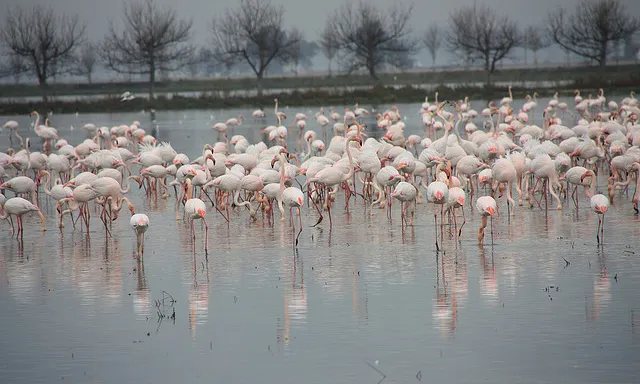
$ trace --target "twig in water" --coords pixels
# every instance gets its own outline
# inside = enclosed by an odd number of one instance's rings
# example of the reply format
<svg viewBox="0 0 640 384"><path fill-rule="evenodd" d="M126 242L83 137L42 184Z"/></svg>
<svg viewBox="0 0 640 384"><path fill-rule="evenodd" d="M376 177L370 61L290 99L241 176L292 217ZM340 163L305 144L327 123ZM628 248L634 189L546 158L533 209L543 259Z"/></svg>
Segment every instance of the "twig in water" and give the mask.
<svg viewBox="0 0 640 384"><path fill-rule="evenodd" d="M381 381L384 381L386 377L386 374L385 374L380 370L373 364L370 364L372 363L366 361L367 365L368 365L383 377L381 379L378 383L379 384L383 382Z"/></svg>
<svg viewBox="0 0 640 384"><path fill-rule="evenodd" d="M562 257L565 262L566 263L565 268L569 266L570 264L570 263L566 258Z"/></svg>

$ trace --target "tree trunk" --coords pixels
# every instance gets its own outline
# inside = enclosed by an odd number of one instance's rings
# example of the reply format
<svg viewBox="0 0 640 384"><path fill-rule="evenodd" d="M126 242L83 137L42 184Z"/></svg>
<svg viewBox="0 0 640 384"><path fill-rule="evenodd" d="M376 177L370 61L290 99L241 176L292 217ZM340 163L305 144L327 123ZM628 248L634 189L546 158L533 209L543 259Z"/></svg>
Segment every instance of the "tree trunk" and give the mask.
<svg viewBox="0 0 640 384"><path fill-rule="evenodd" d="M538 66L537 55L537 50L535 50L533 51L534 57L534 65L537 69Z"/></svg>
<svg viewBox="0 0 640 384"><path fill-rule="evenodd" d="M93 83L92 82L92 76L91 72L88 72L87 75L87 79L89 84Z"/></svg>
<svg viewBox="0 0 640 384"><path fill-rule="evenodd" d="M528 63L528 58L527 56L528 50L525 46L524 51L524 64L527 65Z"/></svg>
<svg viewBox="0 0 640 384"><path fill-rule="evenodd" d="M262 70L258 72L257 77L257 95L258 97L262 97L263 95L263 85L262 83L264 75L264 70Z"/></svg>
<svg viewBox="0 0 640 384"><path fill-rule="evenodd" d="M43 102L45 105L48 104L48 92L47 87L48 87L46 79L47 78L41 77L39 79L39 88L40 88L42 92L42 96Z"/></svg>
<svg viewBox="0 0 640 384"><path fill-rule="evenodd" d="M435 54L432 54L432 67L435 67L436 59L436 58Z"/></svg>
<svg viewBox="0 0 640 384"><path fill-rule="evenodd" d="M332 77L332 59L329 59L328 68L328 77Z"/></svg>
<svg viewBox="0 0 640 384"><path fill-rule="evenodd" d="M492 81L492 73L495 68L495 61L494 63L490 63L490 59L486 57L485 62L486 82L486 86L488 89L491 85Z"/></svg>
<svg viewBox="0 0 640 384"><path fill-rule="evenodd" d="M379 80L378 75L377 77L376 69L374 65L369 65L368 68L370 75L373 79L378 80Z"/></svg>
<svg viewBox="0 0 640 384"><path fill-rule="evenodd" d="M155 63L151 63L150 67L149 80L149 101L155 100L154 99L154 95L155 75L156 69L155 67Z"/></svg>
<svg viewBox="0 0 640 384"><path fill-rule="evenodd" d="M599 66L601 70L604 70L606 66L607 56L607 44L606 42L601 45L601 46L598 59Z"/></svg>

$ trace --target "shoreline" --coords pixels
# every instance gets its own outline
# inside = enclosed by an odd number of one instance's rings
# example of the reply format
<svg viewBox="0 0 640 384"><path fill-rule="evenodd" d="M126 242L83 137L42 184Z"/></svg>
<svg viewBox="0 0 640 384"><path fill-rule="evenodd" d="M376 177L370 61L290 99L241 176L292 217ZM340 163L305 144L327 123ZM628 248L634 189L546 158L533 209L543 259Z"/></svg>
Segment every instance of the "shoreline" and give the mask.
<svg viewBox="0 0 640 384"><path fill-rule="evenodd" d="M430 100L437 91L441 100L449 99L456 100L467 97L472 100L494 100L508 95L508 87L493 87L489 88L473 86L461 86L455 87L438 86L428 89L408 86L398 89L391 87L373 86L369 89L349 91L310 91L302 92L294 90L288 92L270 93L260 97L254 96L244 97L240 96L224 97L208 95L193 97L175 95L170 98L160 96L151 101L145 98L138 98L122 103L119 96L99 99L78 99L73 101L25 102L8 102L0 103L0 115L16 115L27 114L35 110L45 112L51 111L56 114L75 113L103 113L136 112L142 110L174 110L252 108L262 107L269 109L273 102L273 97L278 97L280 103L291 107L310 106L350 105L356 103L371 105L402 103L421 103L428 94ZM606 94L624 94L636 89L632 85L599 84L573 84L562 86L533 88L512 86L513 99L522 99L528 94L538 93L538 97L552 97L557 91L560 97L573 97L573 89L580 89L583 95L596 94L598 88L603 88Z"/></svg>

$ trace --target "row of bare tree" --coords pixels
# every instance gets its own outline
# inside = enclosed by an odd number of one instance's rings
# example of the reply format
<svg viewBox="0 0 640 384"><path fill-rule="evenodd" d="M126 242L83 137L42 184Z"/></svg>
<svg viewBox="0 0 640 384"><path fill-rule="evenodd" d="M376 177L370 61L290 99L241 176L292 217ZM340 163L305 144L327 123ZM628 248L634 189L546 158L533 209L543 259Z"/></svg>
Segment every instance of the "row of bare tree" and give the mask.
<svg viewBox="0 0 640 384"><path fill-rule="evenodd" d="M179 17L174 9L160 6L152 0L132 0L125 5L122 19L118 25L112 22L106 36L99 44L86 41L86 27L77 16L56 16L52 9L40 6L9 9L0 30L0 39L6 56L0 74L18 77L25 73L35 75L46 99L46 90L49 79L61 74L86 75L89 81L99 61L109 69L121 73L147 75L149 80L149 93L152 98L157 74L178 70L206 60L212 60L228 68L244 64L256 75L259 95L262 91L262 80L272 63L288 63L296 70L303 56L302 46L306 43L300 30L284 28L285 7L272 4L269 0L240 0L238 7L227 10L210 23L211 49L197 54L194 46L190 44L193 21ZM356 4L348 2L330 14L317 43L329 61L329 74L334 59L349 73L365 69L374 79L378 79L378 72L388 67L404 68L411 65L414 56L421 47L427 48L435 62L437 52L443 47L467 63L481 63L486 71L489 85L497 64L511 55L517 46L536 53L554 43L566 51L593 61L604 68L612 46L633 36L640 28L640 19L630 15L618 0L583 1L573 12L562 9L551 10L544 26L527 28L522 32L515 21L486 5L475 5L463 7L450 14L447 28L430 26L421 38L416 38L410 26L413 6L392 5L389 9L381 9L363 0Z"/></svg>

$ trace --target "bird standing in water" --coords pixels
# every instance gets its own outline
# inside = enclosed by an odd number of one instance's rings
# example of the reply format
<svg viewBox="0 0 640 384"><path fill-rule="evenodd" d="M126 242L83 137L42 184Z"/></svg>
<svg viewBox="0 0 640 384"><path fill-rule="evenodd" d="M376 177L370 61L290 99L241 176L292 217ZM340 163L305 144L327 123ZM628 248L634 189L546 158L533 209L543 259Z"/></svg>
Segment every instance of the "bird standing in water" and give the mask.
<svg viewBox="0 0 640 384"><path fill-rule="evenodd" d="M605 195L601 194L596 194L590 198L591 208L594 212L598 214L598 220L597 239L597 243L600 244L604 241L604 216L610 204L609 199Z"/></svg>

